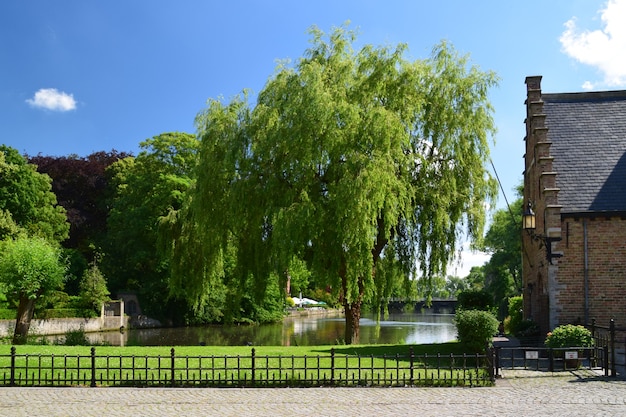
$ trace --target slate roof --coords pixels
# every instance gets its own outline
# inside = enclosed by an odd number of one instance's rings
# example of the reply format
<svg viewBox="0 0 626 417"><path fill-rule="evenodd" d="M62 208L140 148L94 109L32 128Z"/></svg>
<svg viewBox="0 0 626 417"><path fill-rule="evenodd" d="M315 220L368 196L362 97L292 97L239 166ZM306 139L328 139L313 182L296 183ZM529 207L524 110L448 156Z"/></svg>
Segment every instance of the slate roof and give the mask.
<svg viewBox="0 0 626 417"><path fill-rule="evenodd" d="M626 91L609 91L605 92L571 93L559 94L542 94L548 130L548 138L552 143L550 153L554 157L553 168L556 173L556 184L559 189L558 200L562 207L561 213L579 213L626 212Z"/></svg>

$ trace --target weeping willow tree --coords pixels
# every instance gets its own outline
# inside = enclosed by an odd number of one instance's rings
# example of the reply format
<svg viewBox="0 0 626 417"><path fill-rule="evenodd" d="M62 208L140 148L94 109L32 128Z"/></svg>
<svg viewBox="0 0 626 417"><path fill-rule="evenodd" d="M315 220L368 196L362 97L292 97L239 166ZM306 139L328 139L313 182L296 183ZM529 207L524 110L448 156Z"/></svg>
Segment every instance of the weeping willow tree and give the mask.
<svg viewBox="0 0 626 417"><path fill-rule="evenodd" d="M486 168L494 125L487 91L498 82L494 73L481 71L446 43L437 45L429 59L413 61L405 59L407 46L352 48L356 35L343 26L326 35L313 27L310 47L296 65L281 64L260 93L255 106L249 106L245 93L227 103L213 99L196 119L202 143L197 181L178 233L179 284L200 304L210 296L210 287L224 281L225 260L230 258L229 286L253 277L257 294L262 294L271 276L284 277L293 256L306 261L309 269L339 291L346 318L345 343L358 343L362 303L389 287L380 281L397 277L389 268L400 271L405 279L443 275L456 250L461 232L476 240L482 235L486 204L495 197L496 187ZM385 273L376 273L381 261L385 261Z"/></svg>

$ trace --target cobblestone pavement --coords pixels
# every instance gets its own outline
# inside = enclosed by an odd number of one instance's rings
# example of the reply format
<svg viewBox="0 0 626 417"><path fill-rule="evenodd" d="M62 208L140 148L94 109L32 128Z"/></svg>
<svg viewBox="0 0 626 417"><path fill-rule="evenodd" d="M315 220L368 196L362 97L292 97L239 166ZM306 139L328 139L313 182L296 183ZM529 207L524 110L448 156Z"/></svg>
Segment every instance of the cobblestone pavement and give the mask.
<svg viewBox="0 0 626 417"><path fill-rule="evenodd" d="M548 373L505 370L495 387L481 388L355 388L253 389L101 388L0 388L0 416L14 417L25 416L125 416L240 416L365 416L369 415L388 416L528 416L626 416L626 380L605 378L588 371Z"/></svg>

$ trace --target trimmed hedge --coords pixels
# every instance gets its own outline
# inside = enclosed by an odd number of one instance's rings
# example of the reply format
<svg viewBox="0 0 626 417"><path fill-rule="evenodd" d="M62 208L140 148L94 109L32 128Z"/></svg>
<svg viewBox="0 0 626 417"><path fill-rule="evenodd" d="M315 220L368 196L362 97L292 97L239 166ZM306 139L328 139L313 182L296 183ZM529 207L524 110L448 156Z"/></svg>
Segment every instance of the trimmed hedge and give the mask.
<svg viewBox="0 0 626 417"><path fill-rule="evenodd" d="M97 313L91 309L64 308L60 309L47 309L36 313L34 318L41 319L64 318L93 318L98 317Z"/></svg>

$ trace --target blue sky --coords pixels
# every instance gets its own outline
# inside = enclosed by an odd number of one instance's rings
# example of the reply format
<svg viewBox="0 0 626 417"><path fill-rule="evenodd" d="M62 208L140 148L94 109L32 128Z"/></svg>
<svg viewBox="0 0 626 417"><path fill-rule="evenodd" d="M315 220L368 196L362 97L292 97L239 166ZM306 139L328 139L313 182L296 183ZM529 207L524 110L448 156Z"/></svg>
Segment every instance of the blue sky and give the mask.
<svg viewBox="0 0 626 417"><path fill-rule="evenodd" d="M508 199L515 199L513 189L522 179L524 145L525 91L524 78L529 75L542 75L544 92L566 92L626 88L626 0L566 0L486 1L446 0L277 1L142 0L128 1L59 0L3 0L0 4L0 120L3 143L31 155L87 155L93 152L115 150L137 153L139 141L169 131L195 132L194 117L204 108L207 99L222 97L228 100L246 88L257 94L275 70L277 60L297 60L309 45L308 29L314 24L327 33L349 20L360 35L356 44L390 45L408 43L408 59L426 59L435 44L446 39L462 54L469 54L473 64L499 74L501 85L490 93L498 131L490 153ZM475 262L469 256L462 269ZM497 208L504 208L504 199L500 197Z"/></svg>

